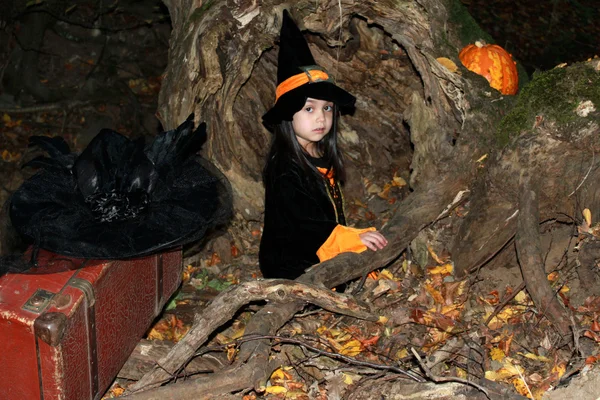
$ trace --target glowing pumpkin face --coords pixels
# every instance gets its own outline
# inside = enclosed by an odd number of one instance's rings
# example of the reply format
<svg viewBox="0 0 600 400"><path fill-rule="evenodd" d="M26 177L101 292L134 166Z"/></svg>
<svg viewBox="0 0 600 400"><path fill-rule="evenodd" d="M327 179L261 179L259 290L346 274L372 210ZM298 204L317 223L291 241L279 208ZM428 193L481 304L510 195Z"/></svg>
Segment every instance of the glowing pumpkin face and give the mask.
<svg viewBox="0 0 600 400"><path fill-rule="evenodd" d="M516 67L516 62L513 61L511 55L498 45L490 45L479 42L465 46L460 52L459 58L464 66L471 71L486 78L492 87L498 90L503 94L508 95L514 95L518 89L518 75Z"/></svg>

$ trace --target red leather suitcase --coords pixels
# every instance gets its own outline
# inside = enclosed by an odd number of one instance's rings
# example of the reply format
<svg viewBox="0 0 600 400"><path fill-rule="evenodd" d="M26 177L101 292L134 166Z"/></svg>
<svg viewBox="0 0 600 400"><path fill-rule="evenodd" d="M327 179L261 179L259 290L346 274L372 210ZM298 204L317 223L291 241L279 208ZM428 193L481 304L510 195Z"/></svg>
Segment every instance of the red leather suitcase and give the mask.
<svg viewBox="0 0 600 400"><path fill-rule="evenodd" d="M182 263L181 249L136 259L103 261L72 259L41 250L37 261L42 268L35 268L24 274L8 274L0 278L0 400L74 400L99 399L108 388L133 349L180 283Z"/></svg>

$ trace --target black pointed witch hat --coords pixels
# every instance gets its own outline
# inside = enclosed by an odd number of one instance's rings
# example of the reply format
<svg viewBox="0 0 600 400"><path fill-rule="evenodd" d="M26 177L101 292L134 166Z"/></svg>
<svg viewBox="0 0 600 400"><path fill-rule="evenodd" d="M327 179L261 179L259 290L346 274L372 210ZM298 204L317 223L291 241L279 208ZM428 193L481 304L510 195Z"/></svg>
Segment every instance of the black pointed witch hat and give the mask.
<svg viewBox="0 0 600 400"><path fill-rule="evenodd" d="M292 120L294 114L302 108L308 97L335 102L342 115L354 111L355 97L335 84L332 78L324 68L317 65L311 53L305 38L286 10L283 10L283 20L280 35L280 45L278 57L277 85L276 94L276 103L268 112L263 115L263 123L267 126L273 126L284 120Z"/></svg>
<svg viewBox="0 0 600 400"><path fill-rule="evenodd" d="M141 140L132 140L110 129L102 129L81 154L73 154L62 138L32 137L29 142L44 149L51 157L38 157L27 165L43 167L35 175L23 183L10 199L10 219L15 230L27 241L37 247L75 258L120 259L143 256L201 239L208 228L225 222L231 214L231 200L230 189L226 179L215 167L195 154L206 140L206 126L204 122L194 131L193 115L176 129L159 134L148 146Z"/></svg>

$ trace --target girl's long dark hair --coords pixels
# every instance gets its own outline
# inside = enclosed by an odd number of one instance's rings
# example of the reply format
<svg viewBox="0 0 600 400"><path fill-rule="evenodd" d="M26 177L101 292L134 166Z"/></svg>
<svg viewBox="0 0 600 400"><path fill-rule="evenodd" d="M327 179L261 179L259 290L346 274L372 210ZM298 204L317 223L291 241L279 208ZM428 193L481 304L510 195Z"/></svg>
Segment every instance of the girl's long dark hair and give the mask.
<svg viewBox="0 0 600 400"><path fill-rule="evenodd" d="M266 184L269 177L269 172L282 157L287 157L301 167L309 179L322 179L322 175L314 168L308 159L307 154L297 140L291 121L283 121L274 127L274 135L263 172L263 180ZM336 180L342 184L345 182L346 174L342 155L337 145L338 108L334 104L332 125L330 131L322 140L317 143L317 151L323 157L330 169L332 169Z"/></svg>

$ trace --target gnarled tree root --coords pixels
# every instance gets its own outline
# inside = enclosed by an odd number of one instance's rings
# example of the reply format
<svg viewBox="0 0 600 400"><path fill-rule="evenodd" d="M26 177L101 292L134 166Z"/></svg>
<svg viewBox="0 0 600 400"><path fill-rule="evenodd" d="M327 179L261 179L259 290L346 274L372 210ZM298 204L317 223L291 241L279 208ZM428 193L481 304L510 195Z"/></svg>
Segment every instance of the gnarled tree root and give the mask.
<svg viewBox="0 0 600 400"><path fill-rule="evenodd" d="M570 321L565 309L558 300L548 281L545 271L541 248L539 228L539 213L537 193L532 187L531 178L525 170L521 175L520 180L519 211L516 236L516 249L523 277L526 284L526 288L538 310L546 316L553 324L556 329L564 338L570 334Z"/></svg>
<svg viewBox="0 0 600 400"><path fill-rule="evenodd" d="M373 270L384 266L396 259L422 229L438 217L465 187L465 181L451 177L447 177L415 192L400 204L384 233L390 244L384 249L375 253L346 253L310 269L296 281L329 288L362 276ZM240 296L233 298L230 291L220 295L197 317L190 331L159 363L157 367L129 389L128 393L152 389L171 379L171 375L183 366L194 354L212 332L232 317L234 312L246 302L267 298L266 293L250 293L240 288ZM239 368L235 374L237 378L236 387L229 386L223 391L217 391L216 384L225 374L229 374L228 369L205 378L215 382L212 388L211 394L224 393L251 387L262 387L274 369L269 362L270 343L267 339L243 343L233 368ZM307 297L295 296L291 291L286 303L269 304L255 314L246 328L246 333L253 335L273 335L306 304L295 300L313 301ZM283 300L268 283L263 287L270 295L272 300ZM136 393L127 398L133 399L151 399L155 390L148 394ZM318 293L326 293L335 298L351 298L332 293L328 290L322 290ZM314 297L314 304L324 306L322 300ZM369 309L364 308L360 309L357 302L356 311ZM339 311L349 306L340 306ZM246 288L254 282L248 282Z"/></svg>

